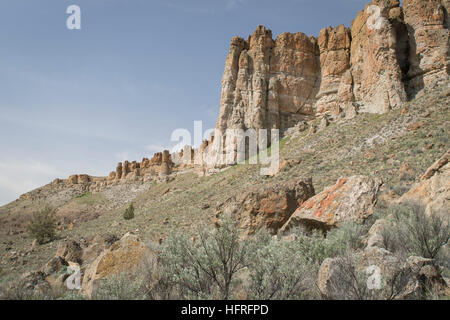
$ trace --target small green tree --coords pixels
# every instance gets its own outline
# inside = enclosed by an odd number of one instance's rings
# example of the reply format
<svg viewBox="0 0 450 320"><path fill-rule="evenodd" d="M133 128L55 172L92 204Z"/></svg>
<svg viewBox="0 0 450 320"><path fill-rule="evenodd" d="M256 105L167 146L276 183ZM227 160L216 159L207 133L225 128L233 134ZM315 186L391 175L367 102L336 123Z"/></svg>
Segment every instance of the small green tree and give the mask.
<svg viewBox="0 0 450 320"><path fill-rule="evenodd" d="M45 208L39 211L34 213L27 227L27 231L29 232L30 236L37 240L38 244L43 244L54 240L56 236L56 210L50 206L46 206Z"/></svg>
<svg viewBox="0 0 450 320"><path fill-rule="evenodd" d="M124 219L126 220L130 220L134 218L134 207L133 203L130 203L130 204L126 209L123 215Z"/></svg>

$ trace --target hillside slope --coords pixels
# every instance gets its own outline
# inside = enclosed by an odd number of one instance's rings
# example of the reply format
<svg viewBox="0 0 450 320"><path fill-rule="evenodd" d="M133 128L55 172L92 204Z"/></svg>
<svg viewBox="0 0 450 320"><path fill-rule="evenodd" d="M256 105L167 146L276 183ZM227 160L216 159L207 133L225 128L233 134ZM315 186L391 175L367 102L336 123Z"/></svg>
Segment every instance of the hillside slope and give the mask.
<svg viewBox="0 0 450 320"><path fill-rule="evenodd" d="M239 165L231 167L219 173L207 176L200 176L191 169L160 183L152 182L131 182L109 187L101 192L89 193L74 189L61 189L50 184L33 192L42 196L35 199L24 197L0 208L0 234L1 275L9 279L14 278L25 272L38 269L53 256L58 244L67 239L91 239L99 235L113 235L119 237L128 232L133 232L146 241L157 241L167 235L171 229L183 230L193 234L198 226L210 227L216 212L216 206L231 197L273 182L281 182L298 177L311 177L317 194L325 187L334 184L338 178L359 174L379 177L384 180L379 201L392 200L402 195L417 181L427 168L450 149L449 133L450 125L450 83L438 87L424 92L414 100L405 104L404 108L384 114L361 114L350 120L339 120L321 127L318 119L308 123L308 128L317 127L315 134L309 129L302 131L290 130L293 135L282 138L280 151L282 167L281 172L272 177L260 176L259 165ZM25 232L25 224L32 213L46 204L54 205L58 210L59 227L58 240L30 250L33 240ZM122 213L131 200L136 208L135 219L128 221L123 220Z"/></svg>

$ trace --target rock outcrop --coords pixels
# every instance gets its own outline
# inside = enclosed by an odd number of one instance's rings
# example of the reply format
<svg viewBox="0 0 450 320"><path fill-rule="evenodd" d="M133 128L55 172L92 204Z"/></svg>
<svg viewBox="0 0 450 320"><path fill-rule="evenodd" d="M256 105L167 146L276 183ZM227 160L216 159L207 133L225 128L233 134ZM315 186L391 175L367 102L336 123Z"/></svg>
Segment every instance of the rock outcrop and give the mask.
<svg viewBox="0 0 450 320"><path fill-rule="evenodd" d="M244 236L253 235L258 229L266 229L273 234L277 232L289 218L298 206L314 195L314 190L311 177L308 179L294 179L285 183L274 184L261 188L249 191L249 192L231 198L220 204L217 208L216 218L222 215L230 215L239 221L239 226L242 231Z"/></svg>
<svg viewBox="0 0 450 320"><path fill-rule="evenodd" d="M347 107L347 104L353 102L352 82L353 82L350 70L350 60L351 34L350 30L343 25L333 28L329 27L321 30L318 39L318 43L320 51L320 84L319 91L316 97L317 101L315 105L315 110L317 114L322 114L327 112L337 114Z"/></svg>
<svg viewBox="0 0 450 320"><path fill-rule="evenodd" d="M225 70L222 82L222 93L220 113L216 128L223 132L227 129L235 129L288 128L293 126L292 118L299 120L313 115L314 89L319 68L317 40L302 33L291 34L286 32L273 40L271 31L262 26L259 26L247 41L238 37L232 38L230 50L226 61Z"/></svg>
<svg viewBox="0 0 450 320"><path fill-rule="evenodd" d="M173 164L171 155L168 150L165 150L161 153L155 153L152 159L145 158L140 162L134 161L130 163L129 161L125 161L124 163L120 162L118 164L115 172L111 172L108 178L109 181L126 180L143 180L143 177L148 176L158 177L159 176L165 176L169 175L172 171Z"/></svg>
<svg viewBox="0 0 450 320"><path fill-rule="evenodd" d="M127 233L129 234L124 235L121 240L112 244L110 248L104 251L87 267L82 281L81 292L89 297L92 297L100 280L116 274L119 274L125 272L131 272L140 265L148 248L137 236Z"/></svg>
<svg viewBox="0 0 450 320"><path fill-rule="evenodd" d="M408 87L412 94L416 93L425 87L429 88L442 81L448 80L450 71L449 40L448 10L450 9L450 1L446 0L404 0L403 6L404 16L404 21L408 30L410 52L408 57L409 69L407 73Z"/></svg>
<svg viewBox="0 0 450 320"><path fill-rule="evenodd" d="M383 113L399 107L418 91L448 78L449 53L448 0L405 0L403 9L398 0L374 0L354 19L350 30L343 25L323 29L317 38L298 33L283 33L273 40L271 31L262 26L258 27L248 40L238 37L232 39L222 82L222 93L219 118L215 127L223 133L227 129L286 129L305 119L326 113L338 118L340 114L354 116L355 112Z"/></svg>
<svg viewBox="0 0 450 320"><path fill-rule="evenodd" d="M391 109L400 107L407 99L404 84L402 81L402 73L397 56L397 47L398 43L397 34L393 24L389 19L391 10L396 10L399 6L399 1L381 0L374 0L371 5L367 5L365 10L360 12L352 24L351 35L352 35L351 52L351 72L353 80L353 92L355 100L360 106L360 111L374 113L384 113Z"/></svg>
<svg viewBox="0 0 450 320"><path fill-rule="evenodd" d="M352 177L339 179L335 185L327 188L320 193L306 201L295 211L280 231L284 233L297 227L303 228L307 230L314 229L328 230L336 226L340 223L348 221L362 221L371 215L375 206L378 192L381 185L381 180L362 176L352 176Z"/></svg>
<svg viewBox="0 0 450 320"><path fill-rule="evenodd" d="M448 206L448 199L450 199L450 163L448 163L450 158L450 152L448 152L428 169L426 173L422 177L421 182L412 187L412 189L402 196L397 202L413 201L422 203L425 206L427 214L439 214L449 219L450 219L450 209Z"/></svg>

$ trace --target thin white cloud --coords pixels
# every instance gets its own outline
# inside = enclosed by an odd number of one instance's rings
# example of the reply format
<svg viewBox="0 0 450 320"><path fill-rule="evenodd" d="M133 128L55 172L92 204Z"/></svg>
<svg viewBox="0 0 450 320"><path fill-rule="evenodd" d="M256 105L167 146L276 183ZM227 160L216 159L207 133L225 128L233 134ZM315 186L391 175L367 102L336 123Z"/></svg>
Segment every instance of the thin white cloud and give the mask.
<svg viewBox="0 0 450 320"><path fill-rule="evenodd" d="M17 199L20 195L51 182L55 177L61 176L62 172L51 165L36 161L31 160L25 161L4 160L0 162L0 205L2 205Z"/></svg>
<svg viewBox="0 0 450 320"><path fill-rule="evenodd" d="M239 7L247 2L246 0L228 0L226 4L226 9L229 10L235 9Z"/></svg>

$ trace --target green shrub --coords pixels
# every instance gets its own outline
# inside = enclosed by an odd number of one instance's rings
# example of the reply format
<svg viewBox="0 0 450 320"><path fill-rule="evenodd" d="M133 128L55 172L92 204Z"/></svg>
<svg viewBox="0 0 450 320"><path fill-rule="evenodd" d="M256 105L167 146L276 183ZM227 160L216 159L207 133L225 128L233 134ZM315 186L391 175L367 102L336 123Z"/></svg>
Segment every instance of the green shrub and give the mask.
<svg viewBox="0 0 450 320"><path fill-rule="evenodd" d="M130 220L134 218L134 207L133 203L130 203L130 204L126 209L123 215L124 219L126 220Z"/></svg>
<svg viewBox="0 0 450 320"><path fill-rule="evenodd" d="M253 240L253 245L248 265L249 283L246 289L248 294L248 299L265 300L308 299L313 298L318 296L314 284L316 276L315 268L311 268L302 251L298 250L297 242L273 240L267 232L267 236L259 237Z"/></svg>
<svg viewBox="0 0 450 320"><path fill-rule="evenodd" d="M27 227L30 236L37 240L39 244L43 244L54 240L56 236L56 218L55 216L56 212L54 208L48 206L40 211L34 213Z"/></svg>
<svg viewBox="0 0 450 320"><path fill-rule="evenodd" d="M114 275L106 279L102 279L99 285L94 292L93 297L94 300L144 300L146 297L146 292L144 284L144 278L137 274L119 273L121 274Z"/></svg>
<svg viewBox="0 0 450 320"><path fill-rule="evenodd" d="M449 223L438 214L426 215L424 205L413 202L409 202L403 204L391 206L388 211L391 215L390 222L390 226L383 231L383 237L384 245L387 250L409 256L414 255L434 259L441 253L443 247L448 244L450 235L450 228Z"/></svg>
<svg viewBox="0 0 450 320"><path fill-rule="evenodd" d="M237 280L237 273L243 269L248 255L246 241L239 241L239 231L235 222L229 218L225 218L217 230L200 232L197 242L190 239L184 234L173 234L162 245L160 256L160 284L166 288L173 298L182 299L230 299Z"/></svg>

